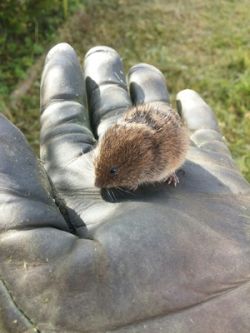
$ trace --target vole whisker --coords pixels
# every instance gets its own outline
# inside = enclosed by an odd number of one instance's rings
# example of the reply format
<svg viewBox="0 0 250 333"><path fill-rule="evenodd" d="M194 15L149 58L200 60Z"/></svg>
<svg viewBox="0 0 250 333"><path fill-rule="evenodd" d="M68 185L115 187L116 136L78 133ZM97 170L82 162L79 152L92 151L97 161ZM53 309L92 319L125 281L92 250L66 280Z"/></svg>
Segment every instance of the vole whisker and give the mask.
<svg viewBox="0 0 250 333"><path fill-rule="evenodd" d="M116 201L116 197L115 194L111 188L112 198L113 196L113 201Z"/></svg>
<svg viewBox="0 0 250 333"><path fill-rule="evenodd" d="M111 202L117 201L116 200L116 198L114 193L112 189L108 189L107 187L106 191L108 198Z"/></svg>
<svg viewBox="0 0 250 333"><path fill-rule="evenodd" d="M112 195L109 189L107 189L107 192L110 200L113 201Z"/></svg>
<svg viewBox="0 0 250 333"><path fill-rule="evenodd" d="M117 188L122 192L126 193L127 194L135 195L135 193L133 193L133 191L119 187Z"/></svg>

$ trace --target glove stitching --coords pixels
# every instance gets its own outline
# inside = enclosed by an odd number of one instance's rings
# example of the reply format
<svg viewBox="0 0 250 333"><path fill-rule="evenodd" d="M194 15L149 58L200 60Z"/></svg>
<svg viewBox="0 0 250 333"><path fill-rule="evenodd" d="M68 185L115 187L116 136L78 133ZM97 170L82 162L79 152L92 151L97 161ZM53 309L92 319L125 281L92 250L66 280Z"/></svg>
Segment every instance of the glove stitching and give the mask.
<svg viewBox="0 0 250 333"><path fill-rule="evenodd" d="M30 324L35 331L37 333L43 333L38 329L37 329L36 325L31 318L29 318L27 314L19 307L14 298L12 293L8 287L6 282L1 276L0 278L0 282L1 280L2 284L6 290L13 303L13 304L20 313Z"/></svg>

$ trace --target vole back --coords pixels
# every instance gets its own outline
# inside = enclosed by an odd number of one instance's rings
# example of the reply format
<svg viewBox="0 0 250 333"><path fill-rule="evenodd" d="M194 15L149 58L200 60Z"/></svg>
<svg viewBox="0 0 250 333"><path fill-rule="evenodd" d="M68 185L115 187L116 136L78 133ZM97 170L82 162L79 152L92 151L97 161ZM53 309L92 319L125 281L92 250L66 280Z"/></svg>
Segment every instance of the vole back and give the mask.
<svg viewBox="0 0 250 333"><path fill-rule="evenodd" d="M183 124L178 114L171 108L162 104L143 104L129 109L115 125L111 126L100 140L96 149L94 164L95 166L96 186L101 187L123 187L131 189L136 189L140 184L155 182L160 182L168 180L173 181L176 186L178 179L173 172L183 164L189 143L187 130Z"/></svg>

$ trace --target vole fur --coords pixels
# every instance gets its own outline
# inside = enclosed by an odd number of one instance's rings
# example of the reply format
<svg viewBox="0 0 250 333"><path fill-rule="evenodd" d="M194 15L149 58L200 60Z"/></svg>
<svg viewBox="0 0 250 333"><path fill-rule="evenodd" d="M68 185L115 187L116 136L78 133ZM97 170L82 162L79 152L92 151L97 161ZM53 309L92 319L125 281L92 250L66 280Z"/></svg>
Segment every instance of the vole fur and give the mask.
<svg viewBox="0 0 250 333"><path fill-rule="evenodd" d="M136 106L128 110L118 122L110 127L100 139L97 145L94 156L95 180L95 186L102 188L113 188L120 187L135 190L138 186L142 184L167 181L176 185L178 181L175 171L184 163L189 143L189 137L187 129L178 113L169 106L162 103L149 103Z"/></svg>

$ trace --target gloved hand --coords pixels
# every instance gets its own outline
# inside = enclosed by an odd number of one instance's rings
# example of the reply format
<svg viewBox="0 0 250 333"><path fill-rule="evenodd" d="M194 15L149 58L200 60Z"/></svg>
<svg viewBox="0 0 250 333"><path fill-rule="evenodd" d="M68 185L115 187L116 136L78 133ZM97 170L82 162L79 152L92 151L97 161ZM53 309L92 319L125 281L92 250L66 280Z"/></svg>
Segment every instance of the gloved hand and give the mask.
<svg viewBox="0 0 250 333"><path fill-rule="evenodd" d="M114 50L106 47L98 47L90 50L85 59L84 79L74 50L68 44L59 44L50 51L47 57L41 84L41 158L49 177L34 156L21 133L1 115L0 120L0 327L0 333L38 332L49 333L53 332L72 333L80 332L159 333L212 333L250 333L250 187L238 171L224 142L211 109L194 91L184 90L177 95L178 107L190 130L191 144L186 163L179 174L180 182L176 188L165 184L144 187L132 194L123 192L102 193L93 186L94 178L91 160L91 150L98 137L132 104L157 101L168 103L169 99L162 74L152 66L141 64L132 68L128 75L129 95L120 58Z"/></svg>

